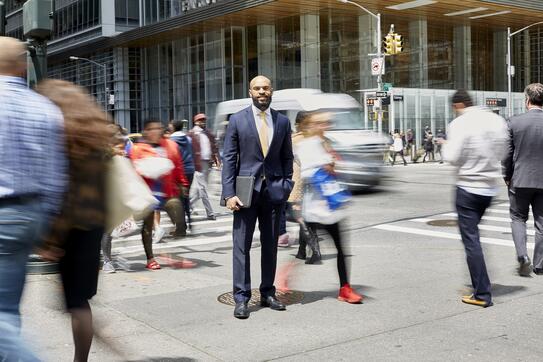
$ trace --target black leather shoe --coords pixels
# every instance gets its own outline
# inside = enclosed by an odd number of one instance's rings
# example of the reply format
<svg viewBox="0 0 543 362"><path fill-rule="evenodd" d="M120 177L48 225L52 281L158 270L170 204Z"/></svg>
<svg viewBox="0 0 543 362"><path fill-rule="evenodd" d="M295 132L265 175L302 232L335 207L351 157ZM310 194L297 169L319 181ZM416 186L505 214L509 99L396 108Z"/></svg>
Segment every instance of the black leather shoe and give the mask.
<svg viewBox="0 0 543 362"><path fill-rule="evenodd" d="M249 311L247 303L236 303L236 305L234 311L234 316L239 319L245 319L249 318Z"/></svg>
<svg viewBox="0 0 543 362"><path fill-rule="evenodd" d="M260 304L261 304L262 307L268 307L272 309L273 310L282 311L286 310L286 306L278 300L273 296L269 296L261 300Z"/></svg>
<svg viewBox="0 0 543 362"><path fill-rule="evenodd" d="M214 215L209 215L211 216L207 216L208 221L209 220L214 220L212 221L216 220L216 216Z"/></svg>
<svg viewBox="0 0 543 362"><path fill-rule="evenodd" d="M519 264L518 270L518 274L521 276L526 277L530 276L532 270L531 261L529 257L525 255L526 256L520 257L518 258Z"/></svg>
<svg viewBox="0 0 543 362"><path fill-rule="evenodd" d="M533 270L534 274L539 275L543 275L543 269L539 268L534 268Z"/></svg>

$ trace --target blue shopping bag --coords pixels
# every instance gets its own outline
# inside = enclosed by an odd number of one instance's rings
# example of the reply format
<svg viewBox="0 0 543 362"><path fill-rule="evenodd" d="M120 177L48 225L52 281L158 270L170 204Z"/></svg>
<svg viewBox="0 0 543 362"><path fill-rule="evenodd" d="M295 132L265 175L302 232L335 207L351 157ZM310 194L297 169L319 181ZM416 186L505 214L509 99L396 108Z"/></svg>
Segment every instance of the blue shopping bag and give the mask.
<svg viewBox="0 0 543 362"><path fill-rule="evenodd" d="M335 175L329 173L322 168L319 168L313 175L311 179L313 186L324 200L326 200L329 207L332 211L337 209L349 202L351 198L351 194L348 189L339 183Z"/></svg>

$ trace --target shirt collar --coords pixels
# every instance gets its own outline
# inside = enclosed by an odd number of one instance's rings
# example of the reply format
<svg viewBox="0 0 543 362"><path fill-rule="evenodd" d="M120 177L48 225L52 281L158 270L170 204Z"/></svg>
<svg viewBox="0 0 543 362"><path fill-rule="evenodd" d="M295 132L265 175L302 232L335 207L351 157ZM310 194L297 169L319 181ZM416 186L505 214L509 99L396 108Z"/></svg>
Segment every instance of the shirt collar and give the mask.
<svg viewBox="0 0 543 362"><path fill-rule="evenodd" d="M253 112L255 116L258 116L262 111L256 107L255 107L253 103L252 108ZM271 117L271 108L269 107L264 111L266 115L267 116Z"/></svg>
<svg viewBox="0 0 543 362"><path fill-rule="evenodd" d="M0 75L0 82L5 83L16 84L21 85L25 87L27 86L27 84L25 79L21 77L9 76L4 75Z"/></svg>

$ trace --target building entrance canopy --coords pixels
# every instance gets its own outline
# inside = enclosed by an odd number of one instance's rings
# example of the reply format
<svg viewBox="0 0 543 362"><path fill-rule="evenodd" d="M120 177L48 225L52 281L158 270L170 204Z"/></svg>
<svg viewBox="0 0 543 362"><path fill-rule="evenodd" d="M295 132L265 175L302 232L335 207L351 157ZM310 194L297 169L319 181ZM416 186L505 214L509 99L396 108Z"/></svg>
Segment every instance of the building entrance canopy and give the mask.
<svg viewBox="0 0 543 362"><path fill-rule="evenodd" d="M324 12L332 10L341 15L351 15L359 10L350 5L331 0L247 0L231 1L224 0L212 3L208 6L188 11L184 14L158 23L142 27L122 34L114 40L115 46L146 46L163 41L169 41L198 32L208 31L227 26L249 26L272 23L279 19L303 14ZM393 22L394 18L410 19L425 18L451 25L466 24L475 24L500 29L509 27L517 29L538 21L543 21L543 1L473 0L454 1L418 0L413 1L389 0L357 0L356 2L374 12L379 12ZM383 26L387 27L386 21Z"/></svg>

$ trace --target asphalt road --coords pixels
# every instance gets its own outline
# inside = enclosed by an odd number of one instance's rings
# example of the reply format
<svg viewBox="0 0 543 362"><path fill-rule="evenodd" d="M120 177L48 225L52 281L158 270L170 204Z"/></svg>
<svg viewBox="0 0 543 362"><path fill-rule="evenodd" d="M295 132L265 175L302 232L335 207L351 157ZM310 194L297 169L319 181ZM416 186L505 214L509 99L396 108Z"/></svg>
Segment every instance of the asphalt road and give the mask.
<svg viewBox="0 0 543 362"><path fill-rule="evenodd" d="M180 240L170 240L158 246L157 253L174 258L187 258L198 264L194 269L165 268L157 272L144 271L144 255L137 237L115 240L114 250L127 258L133 271L101 276L98 294L92 302L98 333L91 352L90 361L258 361L262 360L319 361L543 361L543 347L539 333L543 318L539 310L543 300L542 277L522 278L515 275L516 259L509 229L506 195L504 189L486 215L482 232L486 257L493 288L495 306L485 309L462 304L459 296L469 292L470 284L462 246L454 222L452 169L445 165L426 164L389 167L388 178L377 191L356 195L348 219L344 224L351 283L365 298L362 305L350 305L336 300L339 284L336 270L333 244L326 238L322 243L323 265L296 264L290 275L290 286L301 299L282 313L253 307L250 319L243 321L232 318L233 307L218 302L218 296L231 291L231 216L225 212L216 222L198 221L193 236ZM73 357L69 317L64 312L57 275L29 276L22 309L24 336L46 361L68 361ZM259 287L259 244L255 238L252 267L253 285ZM279 250L279 264L283 266L293 261L297 246ZM290 227L292 237L296 228Z"/></svg>

